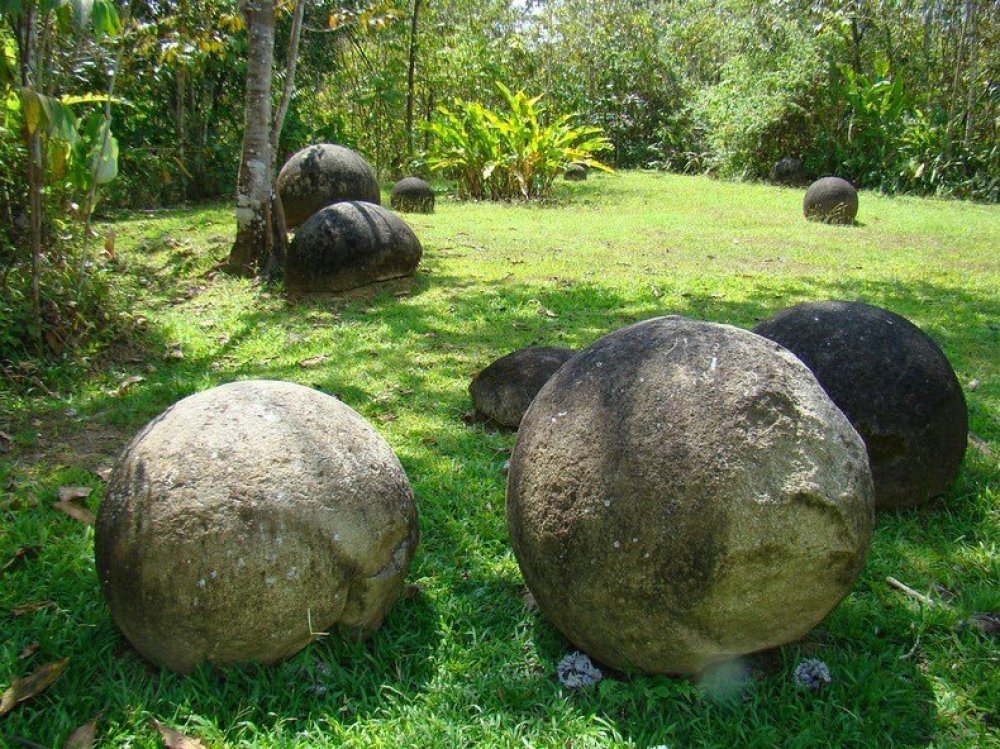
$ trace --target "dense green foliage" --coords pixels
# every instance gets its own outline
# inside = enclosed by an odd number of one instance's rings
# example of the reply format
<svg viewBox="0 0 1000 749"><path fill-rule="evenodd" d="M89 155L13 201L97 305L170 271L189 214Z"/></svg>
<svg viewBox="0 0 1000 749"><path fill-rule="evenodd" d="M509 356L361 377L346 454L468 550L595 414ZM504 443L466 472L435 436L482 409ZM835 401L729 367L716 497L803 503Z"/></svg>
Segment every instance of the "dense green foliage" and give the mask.
<svg viewBox="0 0 1000 749"><path fill-rule="evenodd" d="M575 126L571 114L550 118L538 97L530 98L520 91L514 93L499 83L507 109L495 112L476 102L455 101L454 111L442 105L426 128L432 137L430 149L426 156L427 168L457 180L459 197L478 199L508 200L518 197L528 199L551 196L553 179L574 163L609 171L595 156L611 147L599 128Z"/></svg>
<svg viewBox="0 0 1000 749"><path fill-rule="evenodd" d="M0 429L14 437L5 454L0 440L0 568L0 629L0 689L44 663L70 657L67 673L51 689L0 720L0 745L17 747L16 736L46 747L62 747L69 732L101 711L97 748L156 749L163 745L148 724L150 716L199 738L210 749L450 748L647 749L655 746L771 749L922 747L984 749L997 746L996 708L1000 701L996 640L965 623L974 612L999 610L1000 370L996 355L1000 301L997 207L861 193L861 225L847 228L807 222L801 216L801 191L675 175L621 172L578 183L556 182L557 204L438 201L435 214L408 216L426 249L421 269L410 279L290 305L284 296L212 270L232 240L231 208L225 206L128 215L114 224L122 267L115 280L147 322L147 334L113 365L50 373L44 383L56 396L33 397L0 389ZM638 319L673 313L748 327L792 303L835 297L885 306L913 320L941 345L966 389L972 430L986 447L970 446L958 480L944 498L925 509L882 514L865 568L850 595L805 639L694 680L614 674L590 692L566 691L553 674L571 646L529 603L504 523L504 466L515 436L463 421L471 375L500 355L529 344L579 347ZM148 667L117 634L100 592L93 561L93 531L52 508L59 486L91 486L85 505L95 510L105 483L96 475L144 424L183 396L243 377L290 380L333 393L372 422L399 456L416 493L422 536L407 582L413 584L372 639L362 643L327 636L278 667L204 668L185 678ZM819 658L829 666L833 683L816 693L794 686L791 673L804 658ZM890 574L933 600L926 605L887 585ZM32 641L39 651L18 658ZM38 547L18 561L16 551Z"/></svg>

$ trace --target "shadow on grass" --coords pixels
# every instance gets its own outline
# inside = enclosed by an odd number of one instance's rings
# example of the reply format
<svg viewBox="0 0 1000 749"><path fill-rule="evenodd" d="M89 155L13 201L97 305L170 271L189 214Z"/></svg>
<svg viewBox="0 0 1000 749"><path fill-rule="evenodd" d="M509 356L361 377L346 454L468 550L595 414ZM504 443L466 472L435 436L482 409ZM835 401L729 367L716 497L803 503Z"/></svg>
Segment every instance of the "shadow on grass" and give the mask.
<svg viewBox="0 0 1000 749"><path fill-rule="evenodd" d="M995 300L962 289L926 282L903 284L795 279L771 282L761 297L733 302L707 288L662 288L662 298L647 292L629 294L597 284L479 282L433 272L343 297L314 298L295 305L249 313L224 344L208 354L161 366L146 381L114 396L99 395L80 407L95 424L114 424L131 433L178 399L215 384L252 377L304 382L336 396L375 422L396 408L441 429L397 450L417 491L423 539L410 578L427 580L431 589L396 604L381 631L365 644L328 638L275 668L203 669L185 679L150 669L120 641L104 608L98 625L77 640L72 647L107 653L101 672L84 677L77 689L93 679L115 694L122 715L139 705L221 716L221 720L267 726L307 717L351 724L396 704L433 699L431 683L441 671L445 641L457 628L501 641L529 622L527 639L542 665L510 679L505 689L476 697L483 711L510 715L513 722L558 708L602 719L640 746L674 742L699 724L728 737L742 724L757 743L847 743L926 745L934 735L934 693L917 657L904 657L913 646L914 614L899 606L886 608L879 582L884 574L916 574L913 536L892 532L879 539L876 565L818 633L765 657L747 660L753 674L735 700L707 700L664 678L635 676L565 700L551 674L569 646L540 616L526 614L519 598L520 578L497 570L496 560L508 553L500 465L513 437L460 421L471 405L464 387L473 373L512 349L535 344L583 347L608 332L644 318L673 313L748 327L789 304L806 299L840 298L867 301L917 320L962 367L989 369L1000 310ZM293 361L248 361L241 351L265 331L307 332L317 323L310 313L332 313L321 325L372 327L380 331L381 342L346 343L318 367L305 369ZM990 518L967 501L953 513L904 512L887 520L895 528L925 525L927 549L950 562L946 539L971 533L988 537ZM831 665L835 683L817 695L794 688L789 677L799 657L821 657ZM982 460L966 460L961 481L967 495L996 482L995 469ZM393 380L403 394L385 403L376 382ZM99 595L90 567L75 580L78 588ZM761 719L760 704L781 702L783 710ZM153 347L165 344L166 336L152 331ZM676 724L675 735L662 736L663 723ZM961 325L955 326L954 308L961 307Z"/></svg>

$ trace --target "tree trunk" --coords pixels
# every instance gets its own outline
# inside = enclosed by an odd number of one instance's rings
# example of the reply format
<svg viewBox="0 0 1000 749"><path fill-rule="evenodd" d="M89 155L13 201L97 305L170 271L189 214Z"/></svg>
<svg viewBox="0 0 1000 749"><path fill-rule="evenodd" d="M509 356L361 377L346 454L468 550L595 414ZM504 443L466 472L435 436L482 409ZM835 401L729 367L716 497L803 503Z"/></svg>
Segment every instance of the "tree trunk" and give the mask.
<svg viewBox="0 0 1000 749"><path fill-rule="evenodd" d="M238 178L236 202L237 234L228 259L228 266L231 272L251 276L268 262L268 248L273 243L272 206L274 187L274 170L270 144L271 116L271 95L275 33L275 0L242 0L241 6L248 32L247 73L244 134Z"/></svg>
<svg viewBox="0 0 1000 749"><path fill-rule="evenodd" d="M407 150L406 152L407 162L411 161L414 155L414 111L415 89L415 73L418 39L418 24L421 0L414 0L410 32L407 83L407 91L405 121Z"/></svg>
<svg viewBox="0 0 1000 749"><path fill-rule="evenodd" d="M177 68L175 75L175 95L176 99L175 120L178 159L180 168L180 193L181 201L185 202L188 196L187 181L186 124L186 71L182 63Z"/></svg>

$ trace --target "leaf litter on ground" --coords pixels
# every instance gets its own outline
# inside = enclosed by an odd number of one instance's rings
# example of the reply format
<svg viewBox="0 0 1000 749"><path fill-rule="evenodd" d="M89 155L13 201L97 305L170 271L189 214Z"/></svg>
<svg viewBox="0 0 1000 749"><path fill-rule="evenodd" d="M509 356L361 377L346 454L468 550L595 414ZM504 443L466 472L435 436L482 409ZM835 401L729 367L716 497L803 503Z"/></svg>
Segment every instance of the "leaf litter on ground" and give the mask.
<svg viewBox="0 0 1000 749"><path fill-rule="evenodd" d="M69 658L65 658L58 661L47 663L26 677L15 677L9 687L0 699L0 716L6 715L20 703L32 698L45 691L63 674L69 663Z"/></svg>

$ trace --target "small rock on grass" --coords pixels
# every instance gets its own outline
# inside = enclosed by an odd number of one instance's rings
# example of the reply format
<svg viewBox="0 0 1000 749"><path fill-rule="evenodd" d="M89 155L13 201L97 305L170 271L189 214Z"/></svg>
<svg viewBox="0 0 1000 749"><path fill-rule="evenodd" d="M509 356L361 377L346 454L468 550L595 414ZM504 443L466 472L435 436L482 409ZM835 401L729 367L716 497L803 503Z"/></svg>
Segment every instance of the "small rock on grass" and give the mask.
<svg viewBox="0 0 1000 749"><path fill-rule="evenodd" d="M557 676L561 684L570 689L576 689L592 687L602 680L603 674L592 662L586 654L579 652L575 652L565 656L557 666Z"/></svg>
<svg viewBox="0 0 1000 749"><path fill-rule="evenodd" d="M797 686L816 691L833 682L828 666L822 660L811 658L799 662L793 674L793 680Z"/></svg>

